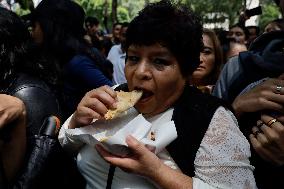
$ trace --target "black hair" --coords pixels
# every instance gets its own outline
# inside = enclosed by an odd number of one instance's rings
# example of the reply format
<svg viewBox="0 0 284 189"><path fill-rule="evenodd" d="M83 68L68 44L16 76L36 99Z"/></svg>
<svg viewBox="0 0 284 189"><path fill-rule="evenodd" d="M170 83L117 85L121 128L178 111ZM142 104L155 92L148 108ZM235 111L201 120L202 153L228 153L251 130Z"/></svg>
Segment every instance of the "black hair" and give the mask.
<svg viewBox="0 0 284 189"><path fill-rule="evenodd" d="M115 22L112 26L114 29L117 25L121 25L121 23L120 22Z"/></svg>
<svg viewBox="0 0 284 189"><path fill-rule="evenodd" d="M202 26L201 19L188 8L184 5L179 5L171 3L169 0L163 0L163 1L148 4L130 23L126 35L126 50L132 45L142 46L144 45L148 46L157 43L166 47L176 58L180 66L181 72L184 77L188 77L196 69L200 63L200 52L202 48Z"/></svg>
<svg viewBox="0 0 284 189"><path fill-rule="evenodd" d="M237 27L241 28L243 31L245 35L245 39L247 40L249 36L249 31L247 27L244 26L246 25L239 23L237 23L233 25L228 28L231 29Z"/></svg>
<svg viewBox="0 0 284 189"><path fill-rule="evenodd" d="M268 24L272 24L273 23L277 25L280 29L280 30L284 30L284 19L280 18L281 19L277 18L279 19L275 19L271 21L269 21L266 25L267 27Z"/></svg>
<svg viewBox="0 0 284 189"><path fill-rule="evenodd" d="M0 7L0 68L1 66L0 73L0 83L7 79L23 66L26 58L26 45L29 39L29 33L25 25L20 18L14 13L4 8Z"/></svg>
<svg viewBox="0 0 284 189"><path fill-rule="evenodd" d="M260 27L258 26L246 26L246 27L248 30L252 28L255 29L257 37L260 33Z"/></svg>
<svg viewBox="0 0 284 189"><path fill-rule="evenodd" d="M62 80L62 71L65 64L71 60L74 56L79 54L87 56L92 59L97 66L105 73L103 62L99 61L99 59L95 53L90 49L83 38L84 34L84 29L85 13L83 9L80 5L75 2L68 0L42 0L36 8L32 13L32 19L33 23L39 23L43 33L43 43L38 46L43 55L43 64L50 64L54 65L52 70L57 77L57 81L53 81L59 85Z"/></svg>
<svg viewBox="0 0 284 189"><path fill-rule="evenodd" d="M76 3L72 1L68 0L42 0L36 8L32 13L32 18L33 22L38 22L43 32L43 48L47 49L58 56L62 57L65 61L71 58L76 53L82 49L82 46L84 30L83 26L85 14L83 9Z"/></svg>
<svg viewBox="0 0 284 189"><path fill-rule="evenodd" d="M85 23L89 23L90 25L91 26L96 25L96 27L99 23L99 20L95 17L88 16L87 18L86 16Z"/></svg>
<svg viewBox="0 0 284 189"><path fill-rule="evenodd" d="M121 24L120 22L121 28L128 27L129 26L129 22L122 22Z"/></svg>

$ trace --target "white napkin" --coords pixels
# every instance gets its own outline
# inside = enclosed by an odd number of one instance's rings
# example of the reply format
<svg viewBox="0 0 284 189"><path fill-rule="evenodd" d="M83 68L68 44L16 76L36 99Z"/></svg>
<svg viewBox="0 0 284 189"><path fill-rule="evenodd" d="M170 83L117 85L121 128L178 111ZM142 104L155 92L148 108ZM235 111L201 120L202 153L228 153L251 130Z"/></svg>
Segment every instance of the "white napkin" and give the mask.
<svg viewBox="0 0 284 189"><path fill-rule="evenodd" d="M82 128L77 128L75 132L73 132L73 136L86 143L90 145L94 145L100 142L107 150L116 155L124 157L129 153L129 150L125 141L125 140L128 135L132 135L134 137L139 141L145 144L153 150L156 154L163 150L165 147L177 137L177 133L175 127L174 121L168 121L161 124L159 122L153 125L144 118L142 114L138 115L134 113L131 113L121 118L106 121L104 120L97 120L90 125ZM152 141L150 135L151 131L155 135L155 139Z"/></svg>

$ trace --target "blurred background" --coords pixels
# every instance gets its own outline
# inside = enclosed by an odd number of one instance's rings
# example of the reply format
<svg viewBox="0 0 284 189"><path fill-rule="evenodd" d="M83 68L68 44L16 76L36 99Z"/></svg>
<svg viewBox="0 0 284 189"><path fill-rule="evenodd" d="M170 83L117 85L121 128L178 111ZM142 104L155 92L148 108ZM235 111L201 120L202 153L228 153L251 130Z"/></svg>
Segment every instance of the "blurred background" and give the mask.
<svg viewBox="0 0 284 189"><path fill-rule="evenodd" d="M246 26L259 26L262 31L267 22L276 18L280 18L280 12L278 8L272 0L201 0L175 0L175 2L185 4L189 6L203 17L204 25L205 27L217 30L219 29L228 30L229 26L237 22L240 16L245 10L249 10L260 6L262 12L255 16L251 16L250 19L246 20ZM111 30L112 24L118 22L128 22L147 4L158 0L74 0L77 2L83 7L88 17L89 16L93 16L99 19L101 24L100 29L106 33ZM21 16L30 13L33 8L37 6L40 0L0 0L1 4L11 9Z"/></svg>

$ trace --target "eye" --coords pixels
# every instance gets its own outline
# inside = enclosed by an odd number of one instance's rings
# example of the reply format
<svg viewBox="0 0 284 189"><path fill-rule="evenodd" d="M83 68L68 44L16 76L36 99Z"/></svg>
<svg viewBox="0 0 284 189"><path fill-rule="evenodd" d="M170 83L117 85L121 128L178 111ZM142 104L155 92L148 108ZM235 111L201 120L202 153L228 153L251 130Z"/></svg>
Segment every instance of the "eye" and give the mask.
<svg viewBox="0 0 284 189"><path fill-rule="evenodd" d="M155 58L153 61L154 64L159 65L168 65L168 61L164 59L160 58Z"/></svg>
<svg viewBox="0 0 284 189"><path fill-rule="evenodd" d="M126 58L126 62L133 63L137 63L139 61L139 57L138 56L128 55Z"/></svg>
<svg viewBox="0 0 284 189"><path fill-rule="evenodd" d="M204 48L201 53L202 53L206 55L212 54L212 50L207 48Z"/></svg>
<svg viewBox="0 0 284 189"><path fill-rule="evenodd" d="M237 36L241 36L244 35L240 32L237 32L236 34Z"/></svg>

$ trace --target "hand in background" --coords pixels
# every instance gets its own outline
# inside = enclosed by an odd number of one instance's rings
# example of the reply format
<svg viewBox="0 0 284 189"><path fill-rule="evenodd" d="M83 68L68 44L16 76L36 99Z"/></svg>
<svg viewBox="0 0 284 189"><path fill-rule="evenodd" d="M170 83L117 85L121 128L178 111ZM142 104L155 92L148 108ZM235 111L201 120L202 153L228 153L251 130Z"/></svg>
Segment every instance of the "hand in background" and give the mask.
<svg viewBox="0 0 284 189"><path fill-rule="evenodd" d="M26 116L26 111L24 103L19 99L10 95L0 94L0 129L7 124L20 118L22 118Z"/></svg>
<svg viewBox="0 0 284 189"><path fill-rule="evenodd" d="M283 126L284 121L283 116L281 116L274 118L268 115L262 115L261 118L257 123L258 126L252 128L252 132L255 133L250 135L250 140L253 147L258 154L265 160L277 165L284 165L284 124Z"/></svg>
<svg viewBox="0 0 284 189"><path fill-rule="evenodd" d="M283 76L281 76L277 79L269 79L251 89L251 90L245 93L238 96L234 101L232 105L236 113L237 117L241 116L244 112L255 112L263 110L273 110L281 112L284 112L284 83ZM277 90L277 86L283 86L282 90L280 91L280 95Z"/></svg>

